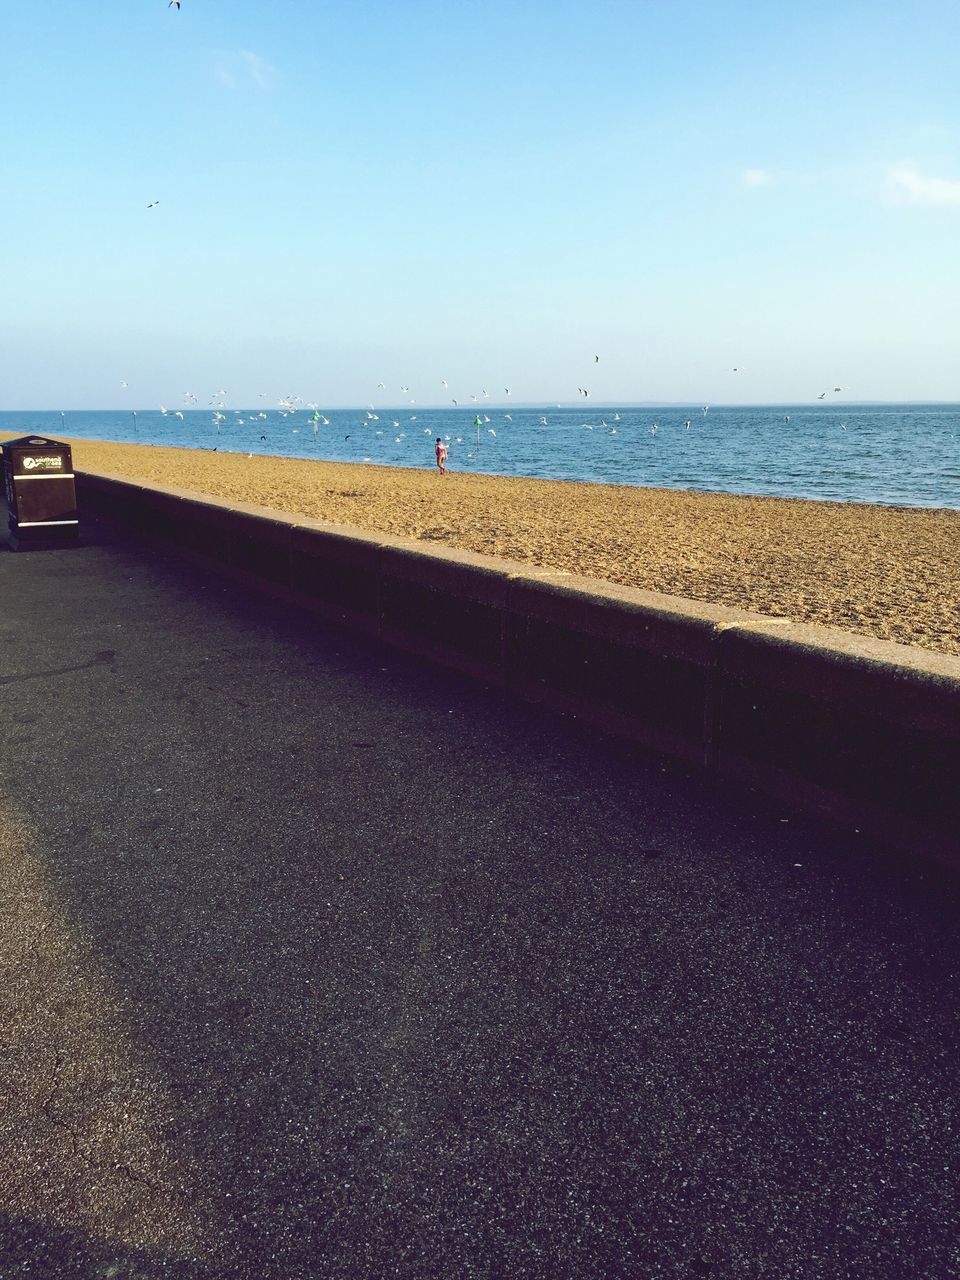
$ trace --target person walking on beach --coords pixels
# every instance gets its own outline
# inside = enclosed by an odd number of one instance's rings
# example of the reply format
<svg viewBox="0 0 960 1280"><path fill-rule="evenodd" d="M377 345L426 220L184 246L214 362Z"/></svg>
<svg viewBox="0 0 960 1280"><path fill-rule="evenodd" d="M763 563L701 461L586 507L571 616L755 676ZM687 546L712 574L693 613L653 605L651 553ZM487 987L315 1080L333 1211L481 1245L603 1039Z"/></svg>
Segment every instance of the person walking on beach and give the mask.
<svg viewBox="0 0 960 1280"><path fill-rule="evenodd" d="M440 475L447 475L445 464L448 451L446 446L440 437L437 437L435 447L436 460Z"/></svg>

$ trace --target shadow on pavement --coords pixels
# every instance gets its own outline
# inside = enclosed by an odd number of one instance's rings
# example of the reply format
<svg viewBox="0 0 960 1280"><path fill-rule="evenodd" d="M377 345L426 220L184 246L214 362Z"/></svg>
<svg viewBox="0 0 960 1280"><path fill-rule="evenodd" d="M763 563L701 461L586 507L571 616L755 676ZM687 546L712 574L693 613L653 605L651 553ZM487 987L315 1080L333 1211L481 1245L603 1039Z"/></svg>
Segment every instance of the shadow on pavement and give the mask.
<svg viewBox="0 0 960 1280"><path fill-rule="evenodd" d="M650 757L313 622L147 550L91 535L82 549L1 561L5 783L1 806L9 972L20 977L0 1003L12 1040L0 1261L33 1260L32 1275L103 1276L265 1277L885 1276L953 1274L959 1213L945 1170L956 1157L957 946L954 882L876 856L828 827L742 792L717 792Z"/></svg>

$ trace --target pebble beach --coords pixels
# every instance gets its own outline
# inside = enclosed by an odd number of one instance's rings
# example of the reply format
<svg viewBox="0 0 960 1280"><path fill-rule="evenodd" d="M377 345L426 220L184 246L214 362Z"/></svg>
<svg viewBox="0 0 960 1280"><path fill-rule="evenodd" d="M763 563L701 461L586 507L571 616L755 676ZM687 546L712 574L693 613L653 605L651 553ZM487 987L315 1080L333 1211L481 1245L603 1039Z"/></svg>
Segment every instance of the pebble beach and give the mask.
<svg viewBox="0 0 960 1280"><path fill-rule="evenodd" d="M625 585L831 627L960 656L960 512L950 509L918 509L456 473L441 477L433 470L314 461L73 439L74 467L186 489L221 498L581 574Z"/></svg>

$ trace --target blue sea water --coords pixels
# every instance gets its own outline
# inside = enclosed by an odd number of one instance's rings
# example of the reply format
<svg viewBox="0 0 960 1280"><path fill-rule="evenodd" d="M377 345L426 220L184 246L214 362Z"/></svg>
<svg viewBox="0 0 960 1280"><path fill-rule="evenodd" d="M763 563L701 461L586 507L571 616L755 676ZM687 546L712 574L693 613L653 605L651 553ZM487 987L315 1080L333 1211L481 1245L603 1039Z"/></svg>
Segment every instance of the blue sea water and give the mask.
<svg viewBox="0 0 960 1280"><path fill-rule="evenodd" d="M223 422L215 423L212 410L148 411L0 412L0 431L7 431L270 455L432 468L437 435L448 440L450 470L582 481L925 507L960 508L960 405L847 405L835 403L821 406L709 407L617 408L480 408L479 448L475 409L383 409L329 410L315 427L310 410L226 410Z"/></svg>

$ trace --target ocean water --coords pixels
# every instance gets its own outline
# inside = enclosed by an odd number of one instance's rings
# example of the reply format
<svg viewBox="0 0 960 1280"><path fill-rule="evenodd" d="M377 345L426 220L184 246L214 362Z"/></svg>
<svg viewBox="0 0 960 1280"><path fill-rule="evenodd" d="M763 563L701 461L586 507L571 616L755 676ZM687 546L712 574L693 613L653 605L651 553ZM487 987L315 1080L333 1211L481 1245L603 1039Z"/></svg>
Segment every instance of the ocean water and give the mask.
<svg viewBox="0 0 960 1280"><path fill-rule="evenodd" d="M0 430L247 453L432 468L436 435L448 441L450 470L594 482L912 506L960 508L960 405L793 406L632 409L480 407L479 447L476 409L330 409L316 425L309 410L224 410L224 421L215 423L212 410L147 411L1 412Z"/></svg>

